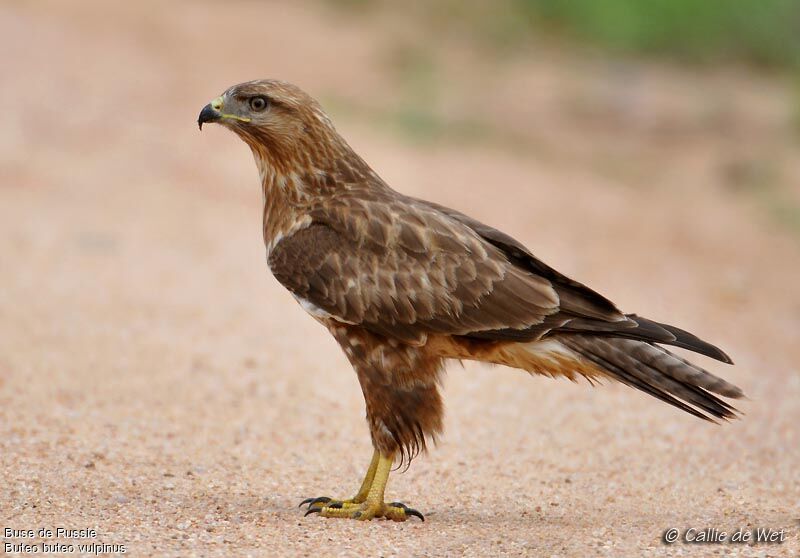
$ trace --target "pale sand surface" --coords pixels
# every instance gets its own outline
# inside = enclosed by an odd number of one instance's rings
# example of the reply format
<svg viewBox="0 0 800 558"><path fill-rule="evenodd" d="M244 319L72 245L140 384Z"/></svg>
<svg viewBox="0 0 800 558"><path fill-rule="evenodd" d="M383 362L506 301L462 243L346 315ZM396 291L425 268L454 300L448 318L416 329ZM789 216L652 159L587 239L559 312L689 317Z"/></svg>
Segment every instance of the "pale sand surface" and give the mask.
<svg viewBox="0 0 800 558"><path fill-rule="evenodd" d="M530 142L516 149L489 143L411 144L361 118L337 117L340 130L395 188L463 210L514 235L554 267L597 288L628 310L690 329L729 350L737 366L697 360L741 386L751 399L737 403L744 419L721 426L706 424L624 386L573 384L480 365L452 366L445 381L446 433L439 447L390 480L388 498L403 500L426 514L426 523L354 522L304 518L296 505L307 495L349 496L356 488L371 451L357 378L327 332L303 312L267 271L260 234L261 198L248 148L218 127L199 133L194 123L201 106L232 83L262 76L286 77L320 96L333 94L376 105L395 94L394 82L381 74L381 36L363 20L340 19L312 6L252 2L220 3L176 1L101 8L102 2L0 4L2 60L0 152L0 529L96 528L96 542L124 545L133 556L493 556L634 556L695 555L787 556L797 552L800 511L800 243L746 197L733 195L724 187L725 154L778 153L785 173L798 177L797 146L784 147L782 95L776 87L733 73L705 76L670 69L642 70L631 122L568 113L557 100L582 87L590 97L603 68L576 76L556 60L517 61L493 70L465 68L470 55L451 45L441 54L453 80L452 105L491 94L485 113L497 126L531 130ZM668 528L785 528L787 541L778 546L662 545L661 534ZM696 88L724 94L721 128L697 123ZM631 163L622 173L602 166L597 159Z"/></svg>

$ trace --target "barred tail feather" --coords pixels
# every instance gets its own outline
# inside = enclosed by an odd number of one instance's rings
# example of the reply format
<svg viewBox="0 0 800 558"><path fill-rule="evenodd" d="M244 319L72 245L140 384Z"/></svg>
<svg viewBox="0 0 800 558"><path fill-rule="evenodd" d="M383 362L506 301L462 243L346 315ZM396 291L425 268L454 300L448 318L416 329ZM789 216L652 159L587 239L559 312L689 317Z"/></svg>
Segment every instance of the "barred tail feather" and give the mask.
<svg viewBox="0 0 800 558"><path fill-rule="evenodd" d="M632 339L578 334L563 334L558 336L559 342L580 357L603 370L612 378L651 395L697 417L707 420L736 418L738 410L716 396L710 392L731 398L743 398L741 389L657 345Z"/></svg>

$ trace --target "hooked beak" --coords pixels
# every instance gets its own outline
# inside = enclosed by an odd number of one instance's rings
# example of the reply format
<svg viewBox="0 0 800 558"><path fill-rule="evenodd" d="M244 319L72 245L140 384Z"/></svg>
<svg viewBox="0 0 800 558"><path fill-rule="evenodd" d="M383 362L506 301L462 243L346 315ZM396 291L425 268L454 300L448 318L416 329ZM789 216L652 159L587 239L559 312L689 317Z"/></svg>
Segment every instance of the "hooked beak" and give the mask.
<svg viewBox="0 0 800 558"><path fill-rule="evenodd" d="M211 104L207 104L201 111L198 119L198 124L201 131L203 123L214 122L219 120L220 116L218 112L213 108Z"/></svg>
<svg viewBox="0 0 800 558"><path fill-rule="evenodd" d="M203 108L198 118L198 125L201 131L203 123L210 123L217 122L223 119L239 121L240 122L250 122L250 118L223 112L224 108L224 100L223 95L215 99Z"/></svg>
<svg viewBox="0 0 800 558"><path fill-rule="evenodd" d="M201 111L198 118L198 126L201 131L203 123L216 122L222 118L221 110L223 106L223 102L222 97L218 97L204 107Z"/></svg>

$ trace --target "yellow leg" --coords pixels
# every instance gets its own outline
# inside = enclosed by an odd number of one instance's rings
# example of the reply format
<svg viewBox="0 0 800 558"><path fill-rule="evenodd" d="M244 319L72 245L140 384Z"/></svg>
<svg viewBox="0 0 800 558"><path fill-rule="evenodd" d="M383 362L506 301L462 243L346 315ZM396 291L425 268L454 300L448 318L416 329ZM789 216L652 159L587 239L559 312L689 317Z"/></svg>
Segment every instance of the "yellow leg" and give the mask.
<svg viewBox="0 0 800 558"><path fill-rule="evenodd" d="M363 503L366 499L375 476L380 456L379 451L374 450L371 461L361 486L355 496L350 500L354 503Z"/></svg>
<svg viewBox="0 0 800 558"><path fill-rule="evenodd" d="M366 500L370 488L374 478L380 455L378 451L374 450L370 464L363 480L361 486L355 496L346 500L339 500L325 496L314 498L308 498L301 502L300 506L308 504L309 514L313 508L321 508L325 506L352 507L362 503Z"/></svg>
<svg viewBox="0 0 800 558"><path fill-rule="evenodd" d="M384 494L393 462L393 458L387 456L379 455L379 457L373 480L364 503L364 509L357 512L354 518L359 519L371 519L376 516L380 516L384 505Z"/></svg>
<svg viewBox="0 0 800 558"><path fill-rule="evenodd" d="M376 452L357 496L349 502L327 502L321 507L311 504L307 513L318 513L324 517L369 520L376 517L382 517L396 521L404 521L411 516L416 516L424 521L422 514L396 501L387 505L384 501L384 494L393 462L393 456L382 455ZM366 490L366 498L359 502L360 498Z"/></svg>

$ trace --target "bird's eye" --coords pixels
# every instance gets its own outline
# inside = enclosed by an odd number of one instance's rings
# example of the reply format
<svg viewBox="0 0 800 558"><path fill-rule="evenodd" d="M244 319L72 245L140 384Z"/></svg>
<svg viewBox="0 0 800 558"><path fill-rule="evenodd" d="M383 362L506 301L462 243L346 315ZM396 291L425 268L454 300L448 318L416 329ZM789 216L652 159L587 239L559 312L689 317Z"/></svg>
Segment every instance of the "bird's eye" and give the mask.
<svg viewBox="0 0 800 558"><path fill-rule="evenodd" d="M254 96L249 99L249 105L252 110L256 112L260 112L265 110L268 106L268 99L263 96Z"/></svg>

